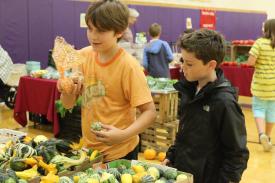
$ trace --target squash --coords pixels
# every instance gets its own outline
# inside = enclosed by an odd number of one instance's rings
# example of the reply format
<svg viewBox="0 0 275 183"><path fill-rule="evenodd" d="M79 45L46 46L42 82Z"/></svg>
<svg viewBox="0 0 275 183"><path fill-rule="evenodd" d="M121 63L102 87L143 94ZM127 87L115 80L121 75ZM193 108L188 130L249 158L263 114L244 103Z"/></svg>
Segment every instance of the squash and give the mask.
<svg viewBox="0 0 275 183"><path fill-rule="evenodd" d="M141 178L141 183L154 183L155 182L155 178L153 176L149 175L146 175Z"/></svg>
<svg viewBox="0 0 275 183"><path fill-rule="evenodd" d="M31 147L31 146L21 143L17 143L14 147L14 151L15 151L17 157L24 158L32 157L32 156L37 154L36 150Z"/></svg>
<svg viewBox="0 0 275 183"><path fill-rule="evenodd" d="M138 173L132 176L133 178L133 183L140 183L143 176L147 175L147 173L145 172L142 172Z"/></svg>
<svg viewBox="0 0 275 183"><path fill-rule="evenodd" d="M101 175L103 176L100 178L100 183L116 183L116 179L115 179L114 175L113 175L109 173L105 172Z"/></svg>
<svg viewBox="0 0 275 183"><path fill-rule="evenodd" d="M91 129L93 129L95 131L101 131L102 129L102 127L101 122L93 122L91 125Z"/></svg>
<svg viewBox="0 0 275 183"><path fill-rule="evenodd" d="M155 167L149 167L147 171L147 173L155 178L155 180L159 179L160 178L160 174L159 170Z"/></svg>
<svg viewBox="0 0 275 183"><path fill-rule="evenodd" d="M120 165L119 164L117 168L120 173L124 173L122 172L128 168L124 165L122 164L121 164Z"/></svg>
<svg viewBox="0 0 275 183"><path fill-rule="evenodd" d="M117 180L121 180L120 179L121 174L120 173L117 169L118 168L109 168L108 170L107 168L107 173L109 173L113 175L114 175Z"/></svg>
<svg viewBox="0 0 275 183"><path fill-rule="evenodd" d="M126 169L122 171L122 174L127 174L134 175L136 173L132 170L134 169Z"/></svg>
<svg viewBox="0 0 275 183"><path fill-rule="evenodd" d="M59 176L56 175L51 172L46 175L48 176L41 176L41 182L39 183L58 183L59 181Z"/></svg>
<svg viewBox="0 0 275 183"><path fill-rule="evenodd" d="M133 180L132 175L128 174L122 174L120 180L121 178L121 183L132 183Z"/></svg>
<svg viewBox="0 0 275 183"><path fill-rule="evenodd" d="M166 157L166 153L164 152L159 152L157 157L160 162L164 161Z"/></svg>
<svg viewBox="0 0 275 183"><path fill-rule="evenodd" d="M164 177L169 180L170 179L174 179L175 180L177 176L177 170L172 168L167 169L164 173Z"/></svg>
<svg viewBox="0 0 275 183"><path fill-rule="evenodd" d="M153 149L146 149L144 152L144 158L147 160L152 160L156 158L156 154L157 154L155 150Z"/></svg>
<svg viewBox="0 0 275 183"><path fill-rule="evenodd" d="M42 135L36 135L38 136L34 137L33 141L37 144L35 145L41 144L39 143L44 142L48 140L48 138L46 136Z"/></svg>
<svg viewBox="0 0 275 183"><path fill-rule="evenodd" d="M28 164L25 163L24 160L18 157L13 157L15 158L10 159L10 168L15 171L22 171L28 169L29 165L28 167Z"/></svg>
<svg viewBox="0 0 275 183"><path fill-rule="evenodd" d="M91 154L89 160L91 161L95 159L99 154L99 151L98 150L94 150Z"/></svg>
<svg viewBox="0 0 275 183"><path fill-rule="evenodd" d="M183 174L179 174L176 178L176 181L179 182L187 182L188 180L188 179L187 175Z"/></svg>
<svg viewBox="0 0 275 183"><path fill-rule="evenodd" d="M17 171L15 172L17 177L22 178L20 179L24 179L26 180L31 179L37 176L39 176L39 173L37 171L37 165L34 166L30 169L29 169L22 171Z"/></svg>
<svg viewBox="0 0 275 183"><path fill-rule="evenodd" d="M145 172L145 168L141 165L133 165L132 168L133 169L135 173Z"/></svg>
<svg viewBox="0 0 275 183"><path fill-rule="evenodd" d="M59 178L59 183L74 183L73 180L66 176L63 176Z"/></svg>

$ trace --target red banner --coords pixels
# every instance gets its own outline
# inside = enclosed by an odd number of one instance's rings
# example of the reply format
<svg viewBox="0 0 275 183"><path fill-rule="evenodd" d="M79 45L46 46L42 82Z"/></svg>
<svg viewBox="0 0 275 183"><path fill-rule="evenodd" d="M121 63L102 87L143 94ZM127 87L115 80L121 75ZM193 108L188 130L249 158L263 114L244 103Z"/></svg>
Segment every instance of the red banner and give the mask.
<svg viewBox="0 0 275 183"><path fill-rule="evenodd" d="M216 11L212 10L201 10L200 23L200 28L206 28L211 30L215 30L216 28Z"/></svg>

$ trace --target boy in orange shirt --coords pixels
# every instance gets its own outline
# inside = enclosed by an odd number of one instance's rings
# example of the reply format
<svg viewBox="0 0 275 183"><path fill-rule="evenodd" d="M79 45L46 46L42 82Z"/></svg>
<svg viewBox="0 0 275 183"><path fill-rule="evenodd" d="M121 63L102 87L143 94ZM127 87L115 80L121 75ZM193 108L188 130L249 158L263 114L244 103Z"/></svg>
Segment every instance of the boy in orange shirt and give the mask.
<svg viewBox="0 0 275 183"><path fill-rule="evenodd" d="M87 32L87 36L91 46L86 47L78 51L84 56L85 60L81 67L81 71L84 77L84 82L79 81L74 84L74 89L72 93L64 93L62 87L61 80L58 81L58 87L61 92L61 99L65 108L72 108L78 96L82 94L82 132L85 146L100 150L105 156L105 161L110 161L121 158L130 159L137 159L139 138L138 134L151 125L156 116L155 108L150 91L147 85L145 76L137 61L123 49L119 47L117 43L128 25L129 12L127 7L118 1L106 0L101 0L92 4L87 11L85 19L88 26ZM93 131L90 126L97 121L102 123L103 130L99 131ZM140 117L136 120L136 107L141 111Z"/></svg>

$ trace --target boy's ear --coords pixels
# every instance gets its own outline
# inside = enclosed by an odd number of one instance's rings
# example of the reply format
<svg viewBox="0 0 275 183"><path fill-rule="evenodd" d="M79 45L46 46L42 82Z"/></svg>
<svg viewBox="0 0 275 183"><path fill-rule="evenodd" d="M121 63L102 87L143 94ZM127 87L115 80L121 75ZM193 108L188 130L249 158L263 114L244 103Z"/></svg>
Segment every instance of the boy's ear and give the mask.
<svg viewBox="0 0 275 183"><path fill-rule="evenodd" d="M121 38L123 34L124 33L116 33L115 35L117 38Z"/></svg>
<svg viewBox="0 0 275 183"><path fill-rule="evenodd" d="M216 60L212 60L208 62L209 68L213 69L214 70L215 70L217 65L217 61Z"/></svg>

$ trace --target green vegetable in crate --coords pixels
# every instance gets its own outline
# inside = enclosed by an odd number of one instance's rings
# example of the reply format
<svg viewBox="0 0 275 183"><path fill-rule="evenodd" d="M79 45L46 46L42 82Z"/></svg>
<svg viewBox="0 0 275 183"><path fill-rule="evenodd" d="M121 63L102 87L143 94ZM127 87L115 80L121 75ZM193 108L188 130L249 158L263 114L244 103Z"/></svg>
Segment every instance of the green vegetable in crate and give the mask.
<svg viewBox="0 0 275 183"><path fill-rule="evenodd" d="M155 180L159 179L160 178L160 174L159 170L155 167L149 167L147 171L147 173L155 178Z"/></svg>
<svg viewBox="0 0 275 183"><path fill-rule="evenodd" d="M116 183L117 182L114 176L115 175L109 174L111 173L104 172L101 177L100 182L101 183Z"/></svg>
<svg viewBox="0 0 275 183"><path fill-rule="evenodd" d="M22 171L27 169L28 167L28 166L24 161L24 160L18 157L13 157L15 158L10 159L10 168L15 171Z"/></svg>
<svg viewBox="0 0 275 183"><path fill-rule="evenodd" d="M101 122L94 122L91 124L91 128L95 131L101 131L102 129L102 127Z"/></svg>
<svg viewBox="0 0 275 183"><path fill-rule="evenodd" d="M154 183L155 182L155 178L151 175L146 175L141 178L141 183Z"/></svg>
<svg viewBox="0 0 275 183"><path fill-rule="evenodd" d="M187 175L183 174L179 174L176 179L177 182L186 182L188 179Z"/></svg>
<svg viewBox="0 0 275 183"><path fill-rule="evenodd" d="M31 147L31 146L21 143L17 143L14 147L14 151L15 151L17 157L24 158L32 157L32 156L37 154L36 150Z"/></svg>
<svg viewBox="0 0 275 183"><path fill-rule="evenodd" d="M107 168L107 173L109 173L113 175L114 175L117 180L121 180L120 179L121 174L120 173L117 169L118 168L109 168L108 170Z"/></svg>
<svg viewBox="0 0 275 183"><path fill-rule="evenodd" d="M74 183L74 181L68 177L67 176L63 176L59 178L59 183Z"/></svg>
<svg viewBox="0 0 275 183"><path fill-rule="evenodd" d="M177 176L177 170L172 168L167 169L164 173L164 177L169 180L170 179L174 179L175 180Z"/></svg>

